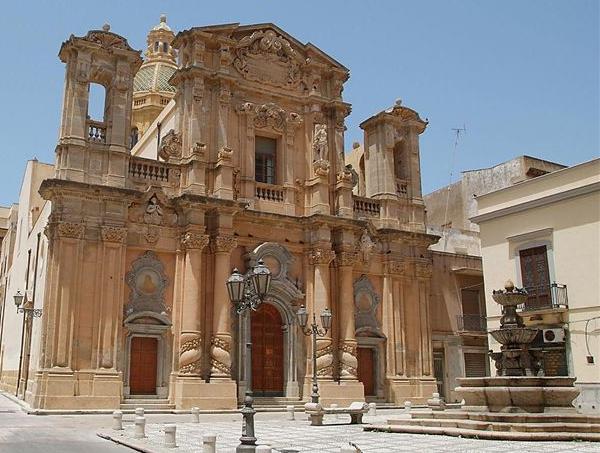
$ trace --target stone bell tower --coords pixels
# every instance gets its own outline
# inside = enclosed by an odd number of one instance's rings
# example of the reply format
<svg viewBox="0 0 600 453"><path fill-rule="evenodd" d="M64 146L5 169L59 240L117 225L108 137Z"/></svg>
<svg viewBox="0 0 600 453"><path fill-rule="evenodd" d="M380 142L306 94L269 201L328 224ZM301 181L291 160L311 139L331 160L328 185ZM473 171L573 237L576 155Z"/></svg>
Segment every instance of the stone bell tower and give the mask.
<svg viewBox="0 0 600 453"><path fill-rule="evenodd" d="M66 64L66 71L61 124L57 151L56 169L58 178L87 183L124 186L127 172L127 157L130 147L130 129L132 109L133 77L142 62L139 51L132 49L123 37L111 32L109 25L104 25L102 30L90 30L85 37L72 36L60 46L59 58ZM90 86L93 82L105 88L104 116L100 121L92 120L89 115Z"/></svg>
<svg viewBox="0 0 600 453"><path fill-rule="evenodd" d="M417 112L402 105L399 99L392 108L378 113L359 125L364 130L365 158L365 197L381 200L381 228L408 229L412 231L425 231L424 214L424 205L422 200L419 146L419 135L423 133L428 123L420 118Z"/></svg>

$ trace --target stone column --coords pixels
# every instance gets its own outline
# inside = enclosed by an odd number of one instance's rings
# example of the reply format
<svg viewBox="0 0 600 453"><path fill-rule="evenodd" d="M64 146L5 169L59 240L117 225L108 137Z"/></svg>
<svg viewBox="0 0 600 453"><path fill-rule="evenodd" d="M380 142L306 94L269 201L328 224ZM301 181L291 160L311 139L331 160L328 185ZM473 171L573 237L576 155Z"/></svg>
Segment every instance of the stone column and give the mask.
<svg viewBox="0 0 600 453"><path fill-rule="evenodd" d="M127 229L119 226L104 226L101 228L102 246L101 279L100 311L99 326L101 334L99 339L97 368L117 370L115 361L116 355L120 313L122 309L123 279L124 272L123 265L125 248L124 244L127 237Z"/></svg>
<svg viewBox="0 0 600 453"><path fill-rule="evenodd" d="M340 374L340 380L357 380L357 369L358 365L357 356L357 343L355 335L354 301L352 272L353 266L358 260L358 253L353 251L341 251L336 254L336 264L338 268L339 288L338 319L339 317L339 342L338 347Z"/></svg>
<svg viewBox="0 0 600 453"><path fill-rule="evenodd" d="M309 256L310 264L314 266L313 309L318 318L323 309L330 307L330 290L329 265L335 256L335 252L328 247L320 246L312 249ZM333 350L331 330L326 335L317 339L317 375L322 379L329 380L333 380Z"/></svg>
<svg viewBox="0 0 600 453"><path fill-rule="evenodd" d="M237 239L232 236L222 235L214 238L212 245L212 250L214 254L214 299L213 322L213 332L210 351L211 357L211 380L231 380L231 348L232 344L231 323L231 305L226 286L226 282L230 275L230 255L232 251L237 245Z"/></svg>
<svg viewBox="0 0 600 453"><path fill-rule="evenodd" d="M202 340L203 336L202 327L202 274L201 265L203 248L209 243L209 236L197 231L187 231L182 238L182 244L185 249L183 292L182 296L181 329L179 344L179 359L178 363L179 375L194 376L200 376L202 369Z"/></svg>

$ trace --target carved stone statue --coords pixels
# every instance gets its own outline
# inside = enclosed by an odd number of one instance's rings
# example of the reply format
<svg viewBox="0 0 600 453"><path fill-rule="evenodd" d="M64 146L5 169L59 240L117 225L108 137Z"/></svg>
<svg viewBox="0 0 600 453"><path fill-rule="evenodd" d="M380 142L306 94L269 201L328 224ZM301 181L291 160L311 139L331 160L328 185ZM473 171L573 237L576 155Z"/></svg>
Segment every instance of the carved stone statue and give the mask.
<svg viewBox="0 0 600 453"><path fill-rule="evenodd" d="M327 160L328 154L327 126L324 124L315 124L314 128L313 145L313 161Z"/></svg>
<svg viewBox="0 0 600 453"><path fill-rule="evenodd" d="M376 244L372 240L366 230L365 230L362 235L359 242L359 249L361 253L364 262L368 262L372 253L376 249Z"/></svg>
<svg viewBox="0 0 600 453"><path fill-rule="evenodd" d="M144 218L145 223L156 225L160 225L162 222L163 210L159 203L158 197L154 194L149 200L145 211Z"/></svg>

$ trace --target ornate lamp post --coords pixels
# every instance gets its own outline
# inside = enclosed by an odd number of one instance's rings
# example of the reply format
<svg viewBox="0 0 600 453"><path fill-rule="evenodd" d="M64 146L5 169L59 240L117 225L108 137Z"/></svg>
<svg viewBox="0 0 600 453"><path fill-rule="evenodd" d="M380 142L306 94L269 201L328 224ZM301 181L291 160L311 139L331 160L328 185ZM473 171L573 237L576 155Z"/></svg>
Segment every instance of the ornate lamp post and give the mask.
<svg viewBox="0 0 600 453"><path fill-rule="evenodd" d="M312 386L311 403L319 403L319 398L317 376L317 365L316 361L317 357L317 335L324 336L331 327L332 319L332 314L328 308L325 308L320 315L322 328L321 330L316 322L316 316L314 311L312 315L312 322L307 329L308 313L303 304L297 311L297 316L298 322L302 329L303 334L307 336L312 335L312 357L313 367Z"/></svg>
<svg viewBox="0 0 600 453"><path fill-rule="evenodd" d="M37 309L29 306L30 302L26 294L21 293L19 290L13 297L17 312L18 313L23 313L23 318L21 336L21 340L19 366L15 396L18 396L19 390L19 386L21 379L23 360L23 354L26 320L28 322L33 318L42 316L42 309Z"/></svg>
<svg viewBox="0 0 600 453"><path fill-rule="evenodd" d="M239 273L235 268L226 283L230 299L234 306L238 315L249 309L256 310L262 303L269 290L272 276L270 271L263 261L259 260L257 265L245 276ZM254 416L256 412L253 406L253 398L251 386L251 368L252 364L251 357L251 341L247 341L246 346L245 374L246 386L244 406L241 410L243 417L242 435L240 439L240 444L236 447L236 452L244 452L255 451L256 447L256 440L254 428Z"/></svg>

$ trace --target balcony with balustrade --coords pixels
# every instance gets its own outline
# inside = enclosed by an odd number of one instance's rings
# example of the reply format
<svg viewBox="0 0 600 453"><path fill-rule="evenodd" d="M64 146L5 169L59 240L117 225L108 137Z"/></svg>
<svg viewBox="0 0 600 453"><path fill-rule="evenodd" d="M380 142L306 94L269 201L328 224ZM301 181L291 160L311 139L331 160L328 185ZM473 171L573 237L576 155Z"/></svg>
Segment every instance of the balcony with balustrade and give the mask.
<svg viewBox="0 0 600 453"><path fill-rule="evenodd" d="M480 314L462 314L457 316L457 324L458 332L461 334L473 335L482 336L487 334L487 317Z"/></svg>
<svg viewBox="0 0 600 453"><path fill-rule="evenodd" d="M566 311L568 308L568 303L567 286L565 285L554 282L546 285L532 286L523 288L527 291L528 297L527 301L522 305L518 307L522 312L545 311Z"/></svg>

